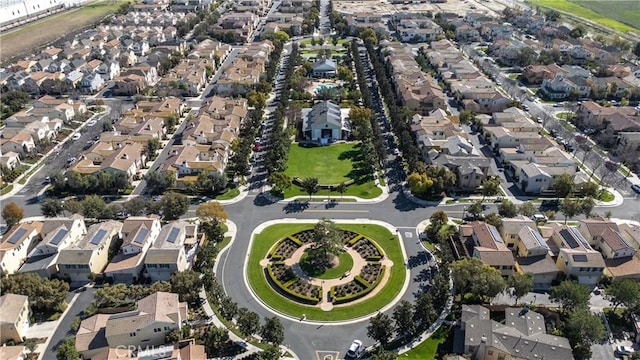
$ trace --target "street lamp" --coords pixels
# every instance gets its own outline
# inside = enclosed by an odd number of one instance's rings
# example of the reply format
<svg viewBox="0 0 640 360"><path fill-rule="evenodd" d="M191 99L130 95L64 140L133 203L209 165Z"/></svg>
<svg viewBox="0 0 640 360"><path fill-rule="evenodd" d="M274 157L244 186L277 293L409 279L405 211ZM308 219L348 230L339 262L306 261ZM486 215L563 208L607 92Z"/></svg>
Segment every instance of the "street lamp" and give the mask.
<svg viewBox="0 0 640 360"><path fill-rule="evenodd" d="M464 222L467 207L465 206L463 208L462 219Z"/></svg>

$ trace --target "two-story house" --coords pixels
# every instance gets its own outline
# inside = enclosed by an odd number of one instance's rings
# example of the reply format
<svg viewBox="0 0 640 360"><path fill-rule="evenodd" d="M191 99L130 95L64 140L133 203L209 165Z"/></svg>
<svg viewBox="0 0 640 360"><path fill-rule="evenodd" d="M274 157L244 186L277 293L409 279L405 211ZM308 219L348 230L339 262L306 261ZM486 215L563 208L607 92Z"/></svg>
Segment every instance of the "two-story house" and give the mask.
<svg viewBox="0 0 640 360"><path fill-rule="evenodd" d="M27 333L30 323L29 319L30 315L29 301L27 296L12 294L6 294L0 297L0 307L3 311L0 311L0 343L4 344L8 341L11 340L17 343L23 342Z"/></svg>
<svg viewBox="0 0 640 360"><path fill-rule="evenodd" d="M18 225L5 235L0 243L0 271L7 274L12 274L18 271L20 267L25 260L27 256L30 246L35 243L42 229L43 224L40 222L26 222Z"/></svg>
<svg viewBox="0 0 640 360"><path fill-rule="evenodd" d="M151 281L168 281L173 274L177 272L182 272L190 267L190 259L192 259L198 246L197 229L197 225L189 223L183 220L178 220L163 226L156 240L148 251L144 261L145 265L145 276L151 279Z"/></svg>

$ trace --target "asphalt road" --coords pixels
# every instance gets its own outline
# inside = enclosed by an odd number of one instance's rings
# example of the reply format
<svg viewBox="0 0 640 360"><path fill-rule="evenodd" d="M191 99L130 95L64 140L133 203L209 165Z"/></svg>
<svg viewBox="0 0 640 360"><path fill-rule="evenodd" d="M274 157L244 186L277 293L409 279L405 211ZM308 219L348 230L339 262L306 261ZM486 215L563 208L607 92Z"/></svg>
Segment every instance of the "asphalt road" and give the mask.
<svg viewBox="0 0 640 360"><path fill-rule="evenodd" d="M75 317L80 316L83 312L93 300L93 295L97 289L92 288L88 288L84 291L79 293L78 297L75 302L59 323L47 347L42 360L56 360L56 353L55 351L60 343L68 336L73 336L73 332L71 329L72 322ZM67 303L71 300L75 294L74 292L70 292L67 298Z"/></svg>

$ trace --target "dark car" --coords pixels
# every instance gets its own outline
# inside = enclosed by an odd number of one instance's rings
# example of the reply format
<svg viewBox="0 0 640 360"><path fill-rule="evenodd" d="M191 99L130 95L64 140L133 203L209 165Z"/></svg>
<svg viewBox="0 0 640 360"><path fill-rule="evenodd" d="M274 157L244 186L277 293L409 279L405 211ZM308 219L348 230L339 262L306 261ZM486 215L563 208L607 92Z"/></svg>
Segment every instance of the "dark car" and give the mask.
<svg viewBox="0 0 640 360"><path fill-rule="evenodd" d="M540 209L543 210L553 210L557 209L559 205L559 201L556 199L554 200L543 200L540 206Z"/></svg>
<svg viewBox="0 0 640 360"><path fill-rule="evenodd" d="M633 184L632 186L631 184L631 189L635 192L639 194L640 194L640 184Z"/></svg>

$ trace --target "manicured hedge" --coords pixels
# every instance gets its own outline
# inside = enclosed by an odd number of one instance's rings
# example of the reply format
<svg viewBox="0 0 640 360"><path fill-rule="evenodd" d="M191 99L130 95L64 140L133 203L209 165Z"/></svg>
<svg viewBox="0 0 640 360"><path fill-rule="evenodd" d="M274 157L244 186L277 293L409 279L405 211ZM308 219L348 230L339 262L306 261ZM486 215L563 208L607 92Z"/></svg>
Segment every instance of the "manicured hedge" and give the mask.
<svg viewBox="0 0 640 360"><path fill-rule="evenodd" d="M340 304L349 302L354 301L365 296L366 295L379 285L384 275L386 267L382 267L380 274L374 283L370 284L359 276L355 276L354 280L366 287L364 290L355 294L347 296L334 298L333 304ZM333 295L334 287L332 287L329 294Z"/></svg>
<svg viewBox="0 0 640 360"><path fill-rule="evenodd" d="M350 246L350 247L356 244L360 239L364 238L364 235L360 234L359 235L348 241L348 246Z"/></svg>
<svg viewBox="0 0 640 360"><path fill-rule="evenodd" d="M290 280L284 284L280 283L276 278L271 268L271 264L269 264L266 269L266 273L265 275L271 284L275 285L277 289L279 289L282 294L290 296L299 301L306 304L316 305L321 299L319 298L307 296L300 294L288 289L288 285L289 286L296 282L299 278L294 278Z"/></svg>
<svg viewBox="0 0 640 360"><path fill-rule="evenodd" d="M304 245L304 243L300 240L293 236L288 236L288 240L289 239L299 246L300 246L300 247Z"/></svg>
<svg viewBox="0 0 640 360"><path fill-rule="evenodd" d="M318 188L321 189L334 189L334 190L340 186L340 182L336 184L318 184ZM298 177L294 177L292 180L292 183L298 186L302 187L302 179ZM342 182L347 186L351 185L355 183L355 179L349 179L349 180Z"/></svg>

